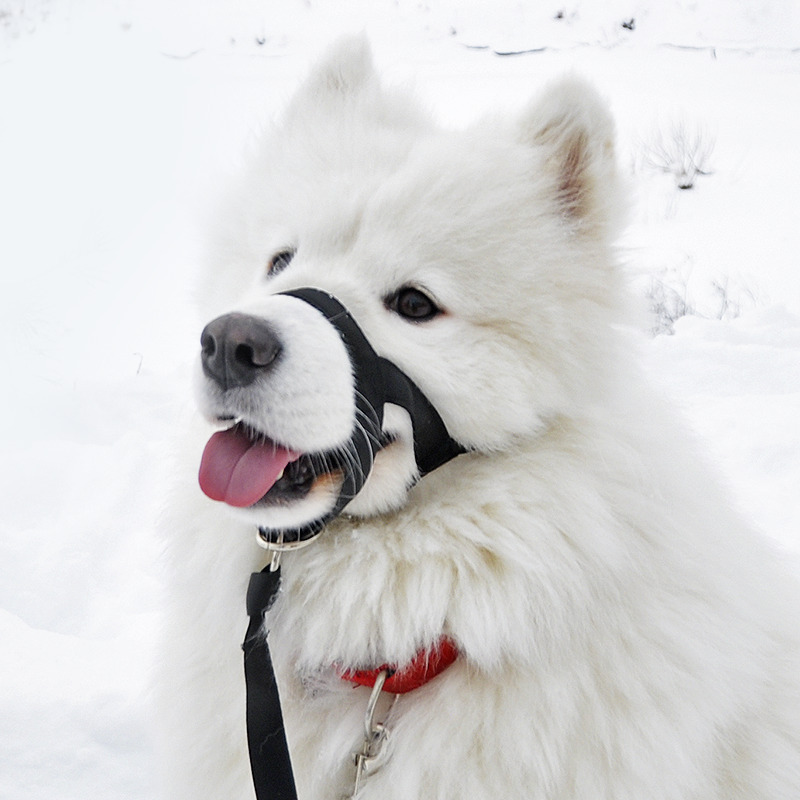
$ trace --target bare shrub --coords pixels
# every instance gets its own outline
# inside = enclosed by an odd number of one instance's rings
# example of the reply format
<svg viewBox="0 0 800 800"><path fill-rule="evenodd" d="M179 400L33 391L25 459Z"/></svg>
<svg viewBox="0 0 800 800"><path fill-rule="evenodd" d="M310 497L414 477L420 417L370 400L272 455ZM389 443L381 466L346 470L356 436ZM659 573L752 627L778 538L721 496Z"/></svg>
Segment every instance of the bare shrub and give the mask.
<svg viewBox="0 0 800 800"><path fill-rule="evenodd" d="M656 274L650 274L643 288L651 321L649 332L654 336L674 333L674 324L683 317L692 316L708 320L731 321L758 305L758 293L749 277L743 276L702 276L695 273L694 260L688 256L682 263L663 268Z"/></svg>
<svg viewBox="0 0 800 800"><path fill-rule="evenodd" d="M645 293L649 309L652 315L652 323L649 332L654 336L673 333L675 321L683 317L695 313L694 309L687 301L685 287L683 291L670 285L657 277L652 276Z"/></svg>
<svg viewBox="0 0 800 800"><path fill-rule="evenodd" d="M703 126L681 120L671 124L665 129L660 127L645 148L645 163L652 168L673 175L677 187L683 191L693 188L697 177L711 174L710 160L715 144L715 139Z"/></svg>

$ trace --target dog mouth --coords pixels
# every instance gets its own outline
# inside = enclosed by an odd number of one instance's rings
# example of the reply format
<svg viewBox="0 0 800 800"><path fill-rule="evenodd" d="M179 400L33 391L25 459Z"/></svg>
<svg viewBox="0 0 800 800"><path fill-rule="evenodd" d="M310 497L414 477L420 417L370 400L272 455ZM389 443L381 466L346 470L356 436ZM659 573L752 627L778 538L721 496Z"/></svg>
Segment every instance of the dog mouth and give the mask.
<svg viewBox="0 0 800 800"><path fill-rule="evenodd" d="M213 434L206 445L201 461L199 479L201 489L210 498L238 508L286 506L305 499L318 484L341 485L343 478L342 466L333 453L301 453L285 447L239 421L231 427Z"/></svg>

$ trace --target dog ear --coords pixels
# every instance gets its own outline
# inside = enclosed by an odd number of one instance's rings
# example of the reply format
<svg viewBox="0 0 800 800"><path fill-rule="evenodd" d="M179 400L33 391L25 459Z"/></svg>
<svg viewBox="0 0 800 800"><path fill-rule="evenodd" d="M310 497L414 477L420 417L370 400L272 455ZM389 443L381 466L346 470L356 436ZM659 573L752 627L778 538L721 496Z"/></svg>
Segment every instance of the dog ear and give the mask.
<svg viewBox="0 0 800 800"><path fill-rule="evenodd" d="M411 93L382 85L374 65L372 51L366 35L343 37L337 40L312 70L287 107L285 121L290 127L296 123L304 130L308 129L309 119L325 124L332 123L340 127L351 123L375 125L398 129L419 130L431 128L429 115L420 107Z"/></svg>
<svg viewBox="0 0 800 800"><path fill-rule="evenodd" d="M309 108L329 108L334 109L370 89L374 89L378 83L370 45L365 35L342 37L335 42L323 57L312 69L309 75L298 91L291 105L294 110L305 110Z"/></svg>
<svg viewBox="0 0 800 800"><path fill-rule="evenodd" d="M549 86L522 116L522 135L525 142L541 148L544 155L544 169L550 172L555 182L558 202L565 213L583 226L606 226L617 221L614 211L620 207L618 199L618 180L614 151L614 124L606 105L592 85L577 77L566 77Z"/></svg>

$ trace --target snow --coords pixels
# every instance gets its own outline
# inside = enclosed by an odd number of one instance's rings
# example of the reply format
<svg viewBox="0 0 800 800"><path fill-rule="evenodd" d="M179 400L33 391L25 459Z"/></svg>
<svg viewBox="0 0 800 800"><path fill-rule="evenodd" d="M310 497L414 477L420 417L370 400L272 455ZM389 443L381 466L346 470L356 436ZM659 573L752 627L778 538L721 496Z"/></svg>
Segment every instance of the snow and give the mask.
<svg viewBox="0 0 800 800"><path fill-rule="evenodd" d="M490 110L517 108L549 77L570 69L593 78L612 103L633 198L633 226L624 241L624 255L643 305L660 299L662 314L643 324L662 332L645 340L645 355L652 377L682 407L745 515L791 557L800 551L800 275L797 189L800 165L800 31L795 0L602 0L544 4L442 0L298 0L203 2L6 0L0 7L0 261L4 380L0 474L5 498L0 524L0 796L9 800L148 798L154 794L147 683L157 622L160 544L154 532L169 471L165 450L171 428L192 408L188 375L199 327L191 306L191 287L209 205L221 177L234 167L243 144L282 105L309 63L338 31L364 29L371 35L380 69L393 81L411 83L445 123L460 125ZM710 174L698 176L692 191L680 191L652 154L681 128L699 133ZM675 319L667 313L677 302L686 313Z"/></svg>

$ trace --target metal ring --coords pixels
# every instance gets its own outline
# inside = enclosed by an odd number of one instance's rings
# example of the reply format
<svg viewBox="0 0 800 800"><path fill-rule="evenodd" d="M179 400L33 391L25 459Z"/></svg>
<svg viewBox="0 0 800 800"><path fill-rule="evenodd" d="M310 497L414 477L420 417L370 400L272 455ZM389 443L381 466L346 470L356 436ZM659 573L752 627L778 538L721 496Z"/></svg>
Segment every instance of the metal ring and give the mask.
<svg viewBox="0 0 800 800"><path fill-rule="evenodd" d="M280 530L278 542L274 542L268 539L262 528L258 526L256 536L256 540L259 546L269 551L276 552L274 551L284 552L302 549L315 541L322 531L306 539L287 542L283 541L284 532Z"/></svg>

